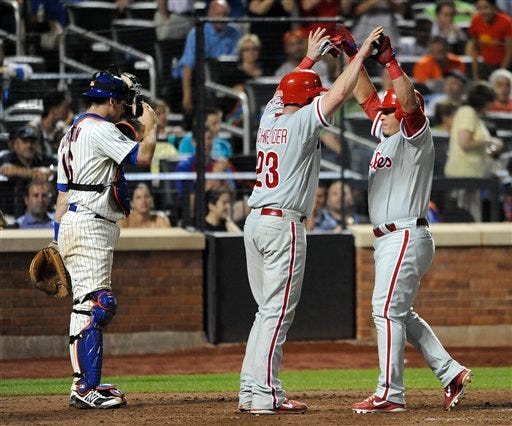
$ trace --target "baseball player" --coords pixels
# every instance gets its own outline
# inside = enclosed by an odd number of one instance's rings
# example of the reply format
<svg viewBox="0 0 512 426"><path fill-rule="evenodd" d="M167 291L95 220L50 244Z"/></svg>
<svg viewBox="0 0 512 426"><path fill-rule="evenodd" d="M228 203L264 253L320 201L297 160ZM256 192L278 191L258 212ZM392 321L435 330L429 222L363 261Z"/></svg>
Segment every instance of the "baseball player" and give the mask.
<svg viewBox="0 0 512 426"><path fill-rule="evenodd" d="M306 412L307 404L287 399L278 377L282 355L282 346L293 320L301 291L306 255L306 238L305 219L311 214L318 184L321 155L319 137L320 130L331 125L333 114L352 93L363 61L371 52L371 43L377 39L382 31L382 26L373 30L352 62L336 80L329 91L324 89L317 74L309 69L321 58L319 50L328 37L324 35L325 29L320 28L309 34L307 55L296 69L282 78L274 96L267 105L260 122L256 144L257 156L256 181L248 204L252 209L245 223L244 238L248 275L252 294L259 306L248 340L240 377L239 410L257 414L292 414Z"/></svg>
<svg viewBox="0 0 512 426"><path fill-rule="evenodd" d="M94 74L89 89L83 95L88 98L89 104L87 112L75 118L71 127L61 141L58 152L58 192L54 239L58 244L64 263L72 278L73 306L70 321L70 353L74 379L71 388L70 405L79 408L107 408L119 406L126 403L125 395L113 385L100 385L102 362L102 340L103 328L112 320L117 308L117 302L111 288L111 273L114 248L118 242L119 230L116 221L129 213L129 197L126 182L122 175L122 164L126 162L131 164L150 165L156 142L156 115L147 103L143 103L143 113L139 120L145 127L143 140L138 143L124 136L113 123L118 121L123 114L130 95L126 81L108 70Z"/></svg>
<svg viewBox="0 0 512 426"><path fill-rule="evenodd" d="M377 43L378 51L372 56L378 63L385 65L394 86L386 92L381 102L363 66L360 72L354 95L372 122L372 134L381 139L369 166L369 182L368 195L370 219L374 227L375 271L375 283L372 301L372 311L377 333L380 374L375 392L368 398L352 406L354 413L385 412L405 411L403 376L404 364L404 348L406 339L421 352L432 370L445 387L444 410L450 410L457 404L473 374L449 356L430 327L412 308L423 275L431 264L434 253L434 244L426 219L432 182L434 159L433 141L428 120L424 114L423 98L415 89L409 78L403 72L396 59L388 37L382 34ZM344 40L342 44L347 54L353 58L358 51L351 35L344 26Z"/></svg>

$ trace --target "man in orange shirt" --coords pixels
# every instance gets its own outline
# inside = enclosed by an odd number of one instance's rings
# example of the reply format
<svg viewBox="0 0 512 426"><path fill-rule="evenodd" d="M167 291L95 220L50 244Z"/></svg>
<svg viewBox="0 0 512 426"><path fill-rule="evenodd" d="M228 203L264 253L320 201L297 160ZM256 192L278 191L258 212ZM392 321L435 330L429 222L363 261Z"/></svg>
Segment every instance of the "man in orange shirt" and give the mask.
<svg viewBox="0 0 512 426"><path fill-rule="evenodd" d="M413 76L416 82L424 84L434 93L442 93L444 85L444 75L453 71L458 71L465 74L465 65L457 55L449 52L449 46L446 40L442 37L436 36L431 40L431 53L419 59L413 69Z"/></svg>
<svg viewBox="0 0 512 426"><path fill-rule="evenodd" d="M498 11L495 0L478 0L476 3L477 12L473 17L468 31L470 38L466 47L466 54L472 57L472 72L474 80L487 79L491 72L496 69L501 68L512 70L512 18L508 15ZM483 63L479 64L479 55L482 57Z"/></svg>

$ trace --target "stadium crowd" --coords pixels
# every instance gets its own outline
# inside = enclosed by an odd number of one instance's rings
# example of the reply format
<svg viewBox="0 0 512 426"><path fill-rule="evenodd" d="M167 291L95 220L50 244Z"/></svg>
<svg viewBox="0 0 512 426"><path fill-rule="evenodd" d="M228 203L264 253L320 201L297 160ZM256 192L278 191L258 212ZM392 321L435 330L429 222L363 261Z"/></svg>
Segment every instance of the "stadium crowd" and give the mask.
<svg viewBox="0 0 512 426"><path fill-rule="evenodd" d="M195 17L232 18L232 22L214 21L204 23L204 54L207 61L207 77L236 93L245 92L249 83L263 77L280 78L295 67L304 56L309 32L321 25L335 35L335 22L279 21L279 18L340 18L351 28L356 40L377 24L382 25L399 51L403 66L425 98L427 115L433 124L438 165L435 170L437 177L494 179L499 182L499 220L512 222L512 2L508 0L441 0L428 2L396 0L211 0L200 10L193 0L156 0L152 5L134 0L107 0L110 26L101 29L87 28L88 23L77 15L90 1L17 0L22 26L17 25L11 3L0 1L1 67L3 83L0 128L0 205L10 227L41 228L50 223L55 202L55 170L59 140L76 115L84 111L78 95L59 78L48 86L37 80L38 75L60 72L59 43L68 25L82 26L103 36L117 40L135 33L138 49L144 48L157 59L157 97L148 100L158 115L158 143L151 167L126 172L187 172L197 170L196 142L193 131L198 125L194 102L196 59ZM229 173L255 170L254 154L244 152L239 134L229 128L242 126L244 106L233 97L219 96L213 93L207 97L205 142L206 171ZM181 226L192 222L183 215L194 215L194 183L156 179L143 182L132 181L134 217L120 226ZM363 191L329 180L320 185L314 218L308 218L308 230L340 230L350 223L364 223L368 220ZM234 179L207 180L205 205L207 229L240 232L248 209L245 203L253 182ZM458 188L432 197L430 221L490 221L488 190ZM321 136L324 160L357 171L355 149L343 136L326 133ZM313 68L320 76L324 86L329 87L344 66L343 60L327 56ZM96 69L104 69L115 56L94 54L71 38L70 42L83 62ZM335 122L340 128L354 129L350 117L362 111L354 99L339 114ZM381 94L390 86L384 75L380 75L370 60L366 66ZM125 56L116 63L122 71L138 73L135 61ZM17 56L14 44L5 34L21 37L26 56ZM272 22L238 20L246 17L276 19ZM149 33L137 31L143 26L145 20ZM84 90L88 80L80 80L79 84Z"/></svg>

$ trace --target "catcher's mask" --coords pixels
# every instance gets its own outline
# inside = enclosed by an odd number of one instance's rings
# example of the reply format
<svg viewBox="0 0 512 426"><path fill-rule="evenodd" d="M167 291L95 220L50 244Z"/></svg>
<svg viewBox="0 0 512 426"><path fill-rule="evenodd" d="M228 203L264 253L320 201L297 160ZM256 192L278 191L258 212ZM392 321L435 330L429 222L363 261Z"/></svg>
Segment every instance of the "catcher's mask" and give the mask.
<svg viewBox="0 0 512 426"><path fill-rule="evenodd" d="M140 82L136 76L132 74L125 72L121 74L121 79L124 81L128 88L128 94L127 103L125 108L125 112L127 116L136 118L140 117L143 113L143 108L142 104L143 100L143 96L141 94L141 90L142 86Z"/></svg>
<svg viewBox="0 0 512 426"><path fill-rule="evenodd" d="M277 90L282 92L282 99L284 106L291 105L302 107L312 102L314 98L322 92L327 91L322 85L320 78L313 70L296 70L285 75L281 80Z"/></svg>
<svg viewBox="0 0 512 426"><path fill-rule="evenodd" d="M385 93L379 108L381 110L394 110L401 109L401 106L393 88L389 88ZM415 94L418 100L421 110L424 111L424 99L422 95L415 89Z"/></svg>

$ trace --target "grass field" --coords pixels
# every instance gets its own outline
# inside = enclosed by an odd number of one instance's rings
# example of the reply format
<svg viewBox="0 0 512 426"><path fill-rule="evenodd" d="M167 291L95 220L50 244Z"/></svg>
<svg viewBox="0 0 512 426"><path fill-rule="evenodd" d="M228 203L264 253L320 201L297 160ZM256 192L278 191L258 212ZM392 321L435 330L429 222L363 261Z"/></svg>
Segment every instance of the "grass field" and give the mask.
<svg viewBox="0 0 512 426"><path fill-rule="evenodd" d="M122 390L128 393L159 393L182 392L237 392L239 384L239 377L237 373L220 374L149 376L134 376L104 377L102 383L114 383ZM333 370L283 371L280 375L284 387L290 391L312 391L321 390L325 391L364 390L372 389L375 385L378 375L378 369L340 369ZM1 380L0 385L0 396L29 395L57 395L69 393L70 378L60 378L58 379L23 379ZM512 390L512 367L501 367L497 368L474 368L471 389L477 389ZM407 368L405 374L405 383L406 389L440 389L440 384L430 370L425 368Z"/></svg>

